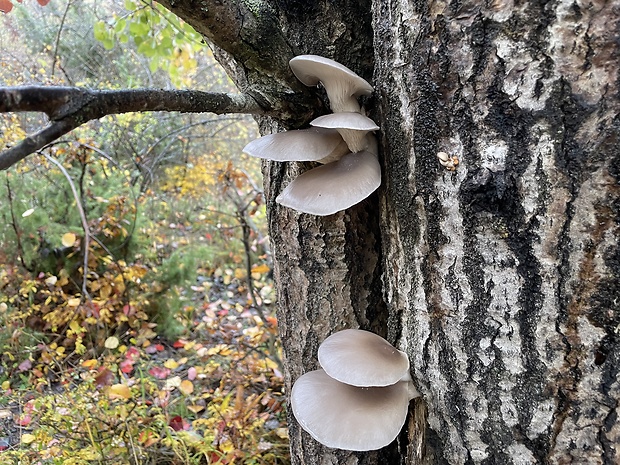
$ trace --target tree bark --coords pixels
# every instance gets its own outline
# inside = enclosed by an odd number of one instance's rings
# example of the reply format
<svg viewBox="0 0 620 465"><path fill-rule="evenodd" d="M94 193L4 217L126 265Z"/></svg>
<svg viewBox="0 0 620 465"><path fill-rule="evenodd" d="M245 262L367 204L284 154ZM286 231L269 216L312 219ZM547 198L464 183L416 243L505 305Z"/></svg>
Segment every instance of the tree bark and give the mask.
<svg viewBox="0 0 620 465"><path fill-rule="evenodd" d="M297 2L292 0L205 2L169 0L162 2L210 38L239 86L266 108L282 108L278 121L261 120L263 132L299 126L326 110L322 92L302 87L289 72L286 62L296 54L315 53L338 60L374 83L375 96L364 103L379 126L383 184L377 194L345 212L319 219L275 205L274 198L307 165L265 163L265 183L279 300L279 315L288 389L301 373L316 368L317 345L333 331L355 326L377 332L410 354L412 375L423 397L411 405L408 426L395 443L379 452L355 453L325 449L303 432L289 414L292 455L294 464L620 464L619 381L620 224L619 53L620 7L616 1L445 1L399 0ZM436 159L440 150L459 159L455 172L446 170Z"/></svg>

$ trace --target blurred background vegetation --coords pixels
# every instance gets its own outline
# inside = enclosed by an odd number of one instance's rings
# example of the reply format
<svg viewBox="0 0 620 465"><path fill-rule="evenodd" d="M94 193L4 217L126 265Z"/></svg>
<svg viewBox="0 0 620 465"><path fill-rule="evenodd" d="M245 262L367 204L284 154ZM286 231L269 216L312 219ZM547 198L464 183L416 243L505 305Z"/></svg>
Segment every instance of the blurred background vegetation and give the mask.
<svg viewBox="0 0 620 465"><path fill-rule="evenodd" d="M258 133L251 117L204 114L145 113L110 116L86 125L0 175L0 407L0 462L5 463L222 463L289 463L270 259L259 162L241 153L242 147ZM145 87L235 91L200 35L155 3L135 1L56 0L44 1L24 0L0 15L0 82L2 86L34 84L82 86L98 90ZM0 147L9 147L46 123L42 114L0 114Z"/></svg>

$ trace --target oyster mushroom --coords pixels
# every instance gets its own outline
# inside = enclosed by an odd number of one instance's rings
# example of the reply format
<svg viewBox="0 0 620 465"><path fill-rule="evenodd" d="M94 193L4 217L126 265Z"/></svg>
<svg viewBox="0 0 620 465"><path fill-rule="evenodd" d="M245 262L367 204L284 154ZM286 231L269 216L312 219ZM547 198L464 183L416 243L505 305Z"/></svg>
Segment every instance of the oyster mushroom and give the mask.
<svg viewBox="0 0 620 465"><path fill-rule="evenodd" d="M298 211L320 216L326 216L348 208L362 201L378 188L381 182L381 169L376 156L368 151L353 153L348 153L338 160L307 171L296 178L284 189L276 199L279 204L292 208Z"/></svg>
<svg viewBox="0 0 620 465"><path fill-rule="evenodd" d="M372 94L373 88L369 83L345 66L333 60L315 55L302 55L292 58L289 63L292 71L301 82L308 86L316 86L320 81L327 92L332 112L360 112L360 107L356 97Z"/></svg>
<svg viewBox="0 0 620 465"><path fill-rule="evenodd" d="M313 120L310 124L315 127L330 129L334 129L338 131L352 152L358 152L367 149L369 141L366 135L370 132L380 129L373 120L359 113L351 112L329 114L319 117Z"/></svg>

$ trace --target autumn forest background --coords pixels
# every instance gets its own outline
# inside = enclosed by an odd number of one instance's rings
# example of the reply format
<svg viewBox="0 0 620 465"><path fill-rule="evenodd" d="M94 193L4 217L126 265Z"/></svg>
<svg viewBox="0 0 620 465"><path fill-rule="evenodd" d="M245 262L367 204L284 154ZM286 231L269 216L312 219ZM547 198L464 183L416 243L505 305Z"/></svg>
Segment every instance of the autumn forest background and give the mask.
<svg viewBox="0 0 620 465"><path fill-rule="evenodd" d="M80 128L0 175L0 463L31 464L233 464L289 464L274 294L259 162L241 153L242 147L258 133L251 117L203 114L145 113L109 116ZM232 91L233 86L198 33L154 3L134 1L53 0L48 3L25 0L20 3L0 2L0 85L51 84L103 89L148 87ZM46 123L41 114L0 114L0 145L7 148Z"/></svg>

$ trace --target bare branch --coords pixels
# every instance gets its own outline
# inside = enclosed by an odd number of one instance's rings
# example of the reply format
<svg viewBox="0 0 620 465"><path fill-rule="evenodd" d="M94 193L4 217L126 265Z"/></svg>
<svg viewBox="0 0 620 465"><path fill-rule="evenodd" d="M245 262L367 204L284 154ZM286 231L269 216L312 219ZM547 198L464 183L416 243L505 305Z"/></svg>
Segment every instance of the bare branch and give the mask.
<svg viewBox="0 0 620 465"><path fill-rule="evenodd" d="M184 90L141 89L113 91L109 90L92 90L74 87L25 86L0 88L0 112L44 112L50 119L50 125L11 148L0 153L0 170L4 170L70 131L91 120L100 118L107 115L134 112L158 111L207 112L218 114L231 113L241 113L266 115L271 114L259 106L253 98L246 94L218 93Z"/></svg>

